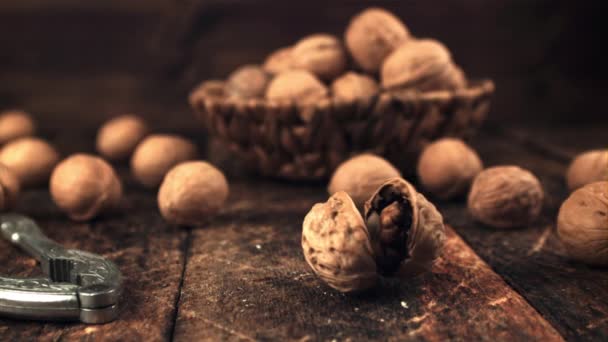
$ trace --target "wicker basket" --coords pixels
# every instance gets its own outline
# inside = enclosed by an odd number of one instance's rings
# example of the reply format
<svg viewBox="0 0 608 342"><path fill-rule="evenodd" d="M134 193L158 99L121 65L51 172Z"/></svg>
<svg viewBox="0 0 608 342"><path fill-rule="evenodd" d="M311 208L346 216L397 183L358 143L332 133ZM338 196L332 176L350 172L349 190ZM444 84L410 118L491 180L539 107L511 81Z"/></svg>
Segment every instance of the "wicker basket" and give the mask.
<svg viewBox="0 0 608 342"><path fill-rule="evenodd" d="M219 138L247 164L264 175L294 180L309 180L325 178L343 161L353 155L365 151L385 156L407 175L415 170L416 160L422 148L431 141L446 136L469 138L487 116L494 87L492 80L473 82L469 87L455 92L441 91L422 93L410 91L398 91L384 92L375 97L346 102L335 99L328 99L304 106L288 102L269 101L262 99L241 100L225 97L223 81L206 81L190 94L190 104L209 132Z"/></svg>

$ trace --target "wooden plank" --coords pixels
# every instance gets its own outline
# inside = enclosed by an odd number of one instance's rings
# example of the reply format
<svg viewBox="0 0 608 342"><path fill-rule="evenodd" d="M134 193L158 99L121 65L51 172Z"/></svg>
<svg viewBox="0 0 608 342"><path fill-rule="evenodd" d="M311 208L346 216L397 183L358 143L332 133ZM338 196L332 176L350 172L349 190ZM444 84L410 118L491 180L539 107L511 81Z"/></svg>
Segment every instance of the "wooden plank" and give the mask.
<svg viewBox="0 0 608 342"><path fill-rule="evenodd" d="M315 277L304 260L300 245L302 219L313 203L326 199L325 190L319 186L304 186L260 182L256 184L232 183L232 194L225 212L202 229L194 230L185 275L175 333L175 341L218 340L416 340L561 340L561 336L530 306L496 274L450 229L444 253L432 272L418 278L401 281L387 279L375 292L360 296L347 296L332 290Z"/></svg>
<svg viewBox="0 0 608 342"><path fill-rule="evenodd" d="M460 202L444 203L440 205L448 221L484 260L545 317L562 335L571 340L608 340L608 298L605 294L608 287L608 274L605 269L590 267L570 260L565 256L565 252L555 234L555 220L559 206L567 196L564 178L566 163L560 158L551 158L539 147L547 142L531 143L543 139L537 132L502 135L498 130L478 137L476 145L486 165L503 164L507 163L520 165L531 170L540 178L546 193L545 206L542 217L537 224L524 229L512 230L497 230L485 227L472 221ZM595 139L596 144L605 143L605 127L598 136L585 138L590 142Z"/></svg>
<svg viewBox="0 0 608 342"><path fill-rule="evenodd" d="M48 341L69 340L96 340L119 341L129 340L160 341L169 339L172 331L177 296L183 268L186 236L185 231L166 225L157 212L154 193L138 190L131 185L127 189L125 210L122 214L98 219L89 223L72 223L54 207L45 189L25 192L17 210L36 219L46 233L52 238L69 248L80 249L100 254L116 262L125 277L124 287L125 291L121 304L121 314L117 321L104 325L89 326L78 324L41 323L0 319L0 341L44 340ZM0 239L0 274L14 276L27 277L41 273L35 266L35 261L13 247L6 241Z"/></svg>

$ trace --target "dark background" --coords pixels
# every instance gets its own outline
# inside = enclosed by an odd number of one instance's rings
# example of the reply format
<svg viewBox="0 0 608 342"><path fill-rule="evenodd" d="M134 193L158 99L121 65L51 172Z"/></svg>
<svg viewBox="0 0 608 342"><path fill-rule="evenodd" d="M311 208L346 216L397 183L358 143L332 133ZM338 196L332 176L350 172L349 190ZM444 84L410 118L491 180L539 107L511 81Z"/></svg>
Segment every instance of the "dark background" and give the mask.
<svg viewBox="0 0 608 342"><path fill-rule="evenodd" d="M85 116L103 118L127 111L135 111L147 117L159 128L179 127L195 122L186 104L187 93L199 81L212 77L223 77L240 64L261 61L270 51L293 42L303 35L327 31L341 36L350 17L371 4L388 8L401 17L415 35L433 37L442 41L452 50L455 60L462 65L470 78L488 77L496 81L497 91L489 120L502 123L527 123L540 125L607 120L605 110L607 63L601 51L607 40L601 23L605 12L601 1L512 0L338 1L263 1L241 0L222 1L104 0L1 0L0 5L0 108L21 107L59 127L67 121L84 120Z"/></svg>

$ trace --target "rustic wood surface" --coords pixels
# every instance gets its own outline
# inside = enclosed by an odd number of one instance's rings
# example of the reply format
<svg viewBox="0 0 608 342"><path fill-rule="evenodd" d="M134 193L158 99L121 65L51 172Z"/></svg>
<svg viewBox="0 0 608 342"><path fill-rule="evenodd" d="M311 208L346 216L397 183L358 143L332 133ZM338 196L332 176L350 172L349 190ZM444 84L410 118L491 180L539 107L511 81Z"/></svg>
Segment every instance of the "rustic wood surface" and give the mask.
<svg viewBox="0 0 608 342"><path fill-rule="evenodd" d="M299 244L302 219L313 203L326 200L324 184L293 184L244 176L231 159L216 154L208 157L225 166L232 181L232 194L224 212L200 227L185 229L165 224L157 213L154 192L143 190L133 183L124 164L117 166L127 185L125 209L120 215L101 218L86 224L72 223L54 207L45 189L25 192L17 209L37 219L50 236L69 247L87 250L107 256L118 264L127 279L124 306L119 321L97 326L0 320L0 340L197 340L430 340L605 340L608 336L608 298L604 295L608 282L607 269L591 268L568 260L554 234L554 219L558 206L567 195L562 177L566 164L564 155L575 153L568 143L532 131L488 128L473 141L487 165L514 163L529 168L539 176L547 193L546 208L538 224L515 231L494 230L474 223L466 213L463 201L437 202L450 226L448 243L440 260L431 273L411 280L385 280L377 290L362 296L344 296L330 289L314 276L304 261ZM43 132L65 154L80 151L92 151L96 119L79 130L70 131L41 117ZM29 276L37 272L34 261L0 240L0 274ZM605 144L605 135L586 136L578 148L585 149ZM196 127L187 125L173 129L204 144ZM546 145L559 152L545 154Z"/></svg>

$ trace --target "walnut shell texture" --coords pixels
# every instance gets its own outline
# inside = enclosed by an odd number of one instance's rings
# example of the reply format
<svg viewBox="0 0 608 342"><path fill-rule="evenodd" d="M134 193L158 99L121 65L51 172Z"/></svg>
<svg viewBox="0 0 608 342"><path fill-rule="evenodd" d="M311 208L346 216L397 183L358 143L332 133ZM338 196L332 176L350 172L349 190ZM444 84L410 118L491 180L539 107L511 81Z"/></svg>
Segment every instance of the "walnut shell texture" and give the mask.
<svg viewBox="0 0 608 342"><path fill-rule="evenodd" d="M59 160L59 154L54 147L44 140L38 138L24 137L12 141L4 146L0 152L0 162L9 168L14 172L23 188L38 186L48 182L49 177Z"/></svg>
<svg viewBox="0 0 608 342"><path fill-rule="evenodd" d="M166 134L155 134L147 137L138 145L131 159L131 169L134 176L138 182L146 187L152 188L158 186L162 181L167 172L176 165L185 161L196 159L198 151L195 145L188 140L179 136Z"/></svg>
<svg viewBox="0 0 608 342"><path fill-rule="evenodd" d="M353 58L362 69L369 73L377 73L386 57L396 48L409 39L410 35L408 30L401 20L391 13L381 8L368 8L353 18L346 29L345 36L346 45Z"/></svg>
<svg viewBox="0 0 608 342"><path fill-rule="evenodd" d="M365 203L383 183L392 178L401 177L400 172L388 161L378 156L371 154L362 154L353 157L340 164L333 174L329 183L328 190L328 194L333 194L339 191L344 191L349 194L355 204L358 208L362 209Z"/></svg>
<svg viewBox="0 0 608 342"><path fill-rule="evenodd" d="M99 129L96 142L96 147L99 153L105 158L112 161L124 160L129 158L138 144L142 141L149 131L147 124L139 116L129 114L119 116L108 121Z"/></svg>
<svg viewBox="0 0 608 342"><path fill-rule="evenodd" d="M419 91L450 90L462 88L467 84L461 69L454 64L449 50L441 43L432 39L422 39L420 40L410 40L402 45L390 54L383 63L381 73L381 80L382 86L386 89L415 89Z"/></svg>
<svg viewBox="0 0 608 342"><path fill-rule="evenodd" d="M587 184L588 184L600 181L608 181L608 149L604 150L594 150L583 153L579 155L573 160L568 169L566 176L568 187L571 191L573 191Z"/></svg>
<svg viewBox="0 0 608 342"><path fill-rule="evenodd" d="M35 135L36 128L33 118L27 113L20 110L9 110L0 113L0 145L1 145L18 138Z"/></svg>
<svg viewBox="0 0 608 342"><path fill-rule="evenodd" d="M348 101L352 101L363 98L369 98L379 93L379 85L372 77L354 72L347 72L332 82L331 87L332 95L336 98Z"/></svg>
<svg viewBox="0 0 608 342"><path fill-rule="evenodd" d="M201 161L192 161L179 164L170 170L165 177L158 193L158 206L163 217L170 223L184 225L196 225L202 223L221 209L229 195L229 185L223 173L211 164Z"/></svg>
<svg viewBox="0 0 608 342"><path fill-rule="evenodd" d="M310 72L303 70L291 70L279 74L272 80L267 89L266 94L266 98L271 100L292 101L298 104L306 105L328 97L328 88L322 83Z"/></svg>
<svg viewBox="0 0 608 342"><path fill-rule="evenodd" d="M608 180L589 184L573 192L567 200L560 207L557 223L557 232L569 255L574 259L593 265L608 265Z"/></svg>
<svg viewBox="0 0 608 342"><path fill-rule="evenodd" d="M10 209L15 205L19 196L20 192L20 186L19 181L16 175L8 168L0 163L0 212Z"/></svg>
<svg viewBox="0 0 608 342"><path fill-rule="evenodd" d="M543 205L544 192L539 181L532 173L517 166L496 166L485 170L478 174L474 180L468 198L468 209L472 216L477 220L489 226L500 228L507 228L522 227L534 222L540 213Z"/></svg>
<svg viewBox="0 0 608 342"><path fill-rule="evenodd" d="M447 199L466 194L473 180L478 173L482 171L483 167L481 160L475 151L461 140L452 138L443 138L432 143L424 149L419 159L417 167L418 177L424 189L441 199Z"/></svg>
<svg viewBox="0 0 608 342"><path fill-rule="evenodd" d="M53 199L57 206L69 215L71 219L78 221L85 221L93 218L101 213L118 207L122 197L122 185L112 166L102 159L93 155L81 154L75 154L60 162L53 172L50 182L50 191Z"/></svg>
<svg viewBox="0 0 608 342"><path fill-rule="evenodd" d="M393 178L382 185L376 192L365 204L365 219L372 243L376 263L380 273L387 276L396 275L404 277L417 275L430 269L441 252L445 239L445 229L442 216L434 206L408 182L401 178Z"/></svg>
<svg viewBox="0 0 608 342"><path fill-rule="evenodd" d="M254 65L245 65L240 67L230 74L226 83L226 87L228 94L236 98L246 99L253 98L262 98L264 95L271 77L260 66Z"/></svg>
<svg viewBox="0 0 608 342"><path fill-rule="evenodd" d="M356 292L365 290L374 286L377 281L376 265L372 253L368 232L362 217L349 196L344 192L337 192L324 203L315 204L311 210L306 216L303 223L302 246L306 261L317 275L330 286L342 292Z"/></svg>
<svg viewBox="0 0 608 342"><path fill-rule="evenodd" d="M344 48L340 40L333 36L328 34L315 34L302 39L294 45L292 52L292 68L308 70L322 80L331 80L342 74L347 69L347 56Z"/></svg>

